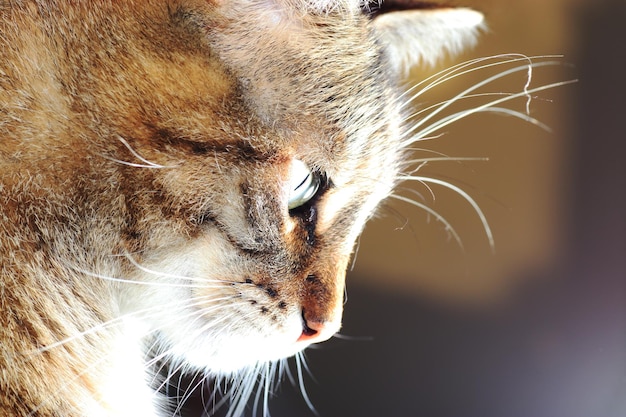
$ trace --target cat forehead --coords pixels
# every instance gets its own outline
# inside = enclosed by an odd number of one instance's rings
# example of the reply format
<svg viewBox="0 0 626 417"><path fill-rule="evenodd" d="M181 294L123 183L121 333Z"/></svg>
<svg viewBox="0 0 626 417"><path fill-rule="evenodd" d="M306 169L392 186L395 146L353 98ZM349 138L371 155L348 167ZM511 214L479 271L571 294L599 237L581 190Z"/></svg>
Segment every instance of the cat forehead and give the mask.
<svg viewBox="0 0 626 417"><path fill-rule="evenodd" d="M331 13L313 13L303 8L303 4L310 7L308 2L284 2L277 0L264 0L259 2L236 1L237 7L230 3L221 10L221 20L209 36L212 49L240 83L244 97L265 122L278 123L292 119L301 122L305 116L314 117L322 115L325 120L336 120L345 114L347 110L377 94L376 84L384 81L380 68L381 61L375 38L370 27L368 18L358 10L358 2L353 10L338 7Z"/></svg>

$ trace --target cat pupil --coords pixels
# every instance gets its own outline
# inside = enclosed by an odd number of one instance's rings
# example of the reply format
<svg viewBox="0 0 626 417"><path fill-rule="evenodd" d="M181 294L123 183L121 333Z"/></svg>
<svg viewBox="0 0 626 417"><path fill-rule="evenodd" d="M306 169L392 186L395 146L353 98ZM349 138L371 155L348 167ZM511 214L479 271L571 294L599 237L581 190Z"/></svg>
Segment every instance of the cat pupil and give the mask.
<svg viewBox="0 0 626 417"><path fill-rule="evenodd" d="M290 194L288 202L288 209L291 210L299 207L311 200L316 193L320 185L320 177L318 173L312 172L308 166L300 160L294 159L292 163L290 177Z"/></svg>

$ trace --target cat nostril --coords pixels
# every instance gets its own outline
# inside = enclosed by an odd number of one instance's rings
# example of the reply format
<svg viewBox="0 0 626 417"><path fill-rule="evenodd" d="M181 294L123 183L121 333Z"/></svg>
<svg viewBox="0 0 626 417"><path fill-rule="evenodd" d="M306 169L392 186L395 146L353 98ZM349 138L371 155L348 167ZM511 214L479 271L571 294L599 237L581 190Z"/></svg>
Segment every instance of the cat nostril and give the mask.
<svg viewBox="0 0 626 417"><path fill-rule="evenodd" d="M304 311L302 313L302 325L303 329L298 341L303 341L315 339L322 331L325 325L322 322L307 320Z"/></svg>
<svg viewBox="0 0 626 417"><path fill-rule="evenodd" d="M305 336L313 336L317 334L318 332L317 330L310 328L306 322L302 324L304 325L303 326L302 335Z"/></svg>

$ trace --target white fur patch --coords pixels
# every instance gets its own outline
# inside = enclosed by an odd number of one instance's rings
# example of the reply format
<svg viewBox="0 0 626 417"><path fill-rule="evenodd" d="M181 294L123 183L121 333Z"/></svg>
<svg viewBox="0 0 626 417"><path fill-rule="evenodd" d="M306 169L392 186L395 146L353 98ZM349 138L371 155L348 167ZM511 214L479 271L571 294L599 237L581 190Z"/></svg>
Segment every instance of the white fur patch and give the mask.
<svg viewBox="0 0 626 417"><path fill-rule="evenodd" d="M124 330L116 339L109 353L112 366L108 369L108 373L99 381L101 394L107 408L103 411L100 405L95 410L88 410L87 415L95 417L100 416L104 417L113 415L121 417L133 417L137 416L150 417L161 415L157 403L158 395L149 388L147 384L148 376L144 367L144 358L143 347L140 340L142 335L146 333L145 327L139 322L127 317L123 322Z"/></svg>

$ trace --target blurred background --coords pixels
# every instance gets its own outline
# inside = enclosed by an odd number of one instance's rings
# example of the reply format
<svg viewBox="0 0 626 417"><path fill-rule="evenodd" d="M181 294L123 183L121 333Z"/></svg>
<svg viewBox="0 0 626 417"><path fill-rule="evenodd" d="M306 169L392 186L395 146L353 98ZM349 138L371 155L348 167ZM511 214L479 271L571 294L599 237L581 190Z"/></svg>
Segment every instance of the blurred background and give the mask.
<svg viewBox="0 0 626 417"><path fill-rule="evenodd" d="M417 151L415 158L434 157L433 151L453 157L489 158L481 160L431 162L417 173L458 185L476 201L488 220L496 244L493 252L477 213L463 197L441 186L405 182L398 192L428 206L444 217L463 242L462 250L446 226L420 208L391 199L365 229L353 269L349 274L344 324L341 336L306 352L312 377L305 377L308 394L320 417L626 417L626 144L626 0L466 0L462 4L484 12L489 27L474 50L435 69L413 72L413 83L462 60L507 53L534 55L561 54L559 65L534 69L531 87L578 78L578 83L538 92L530 103L530 115L548 126L550 130L504 115L477 114L443 129L444 136L414 145L430 151ZM273 417L314 416L298 391L286 381L269 405ZM455 95L471 84L494 74L487 70L443 84L416 103L425 107ZM491 86L488 90L520 92L526 83L526 71ZM524 112L528 101L524 98L506 106Z"/></svg>

